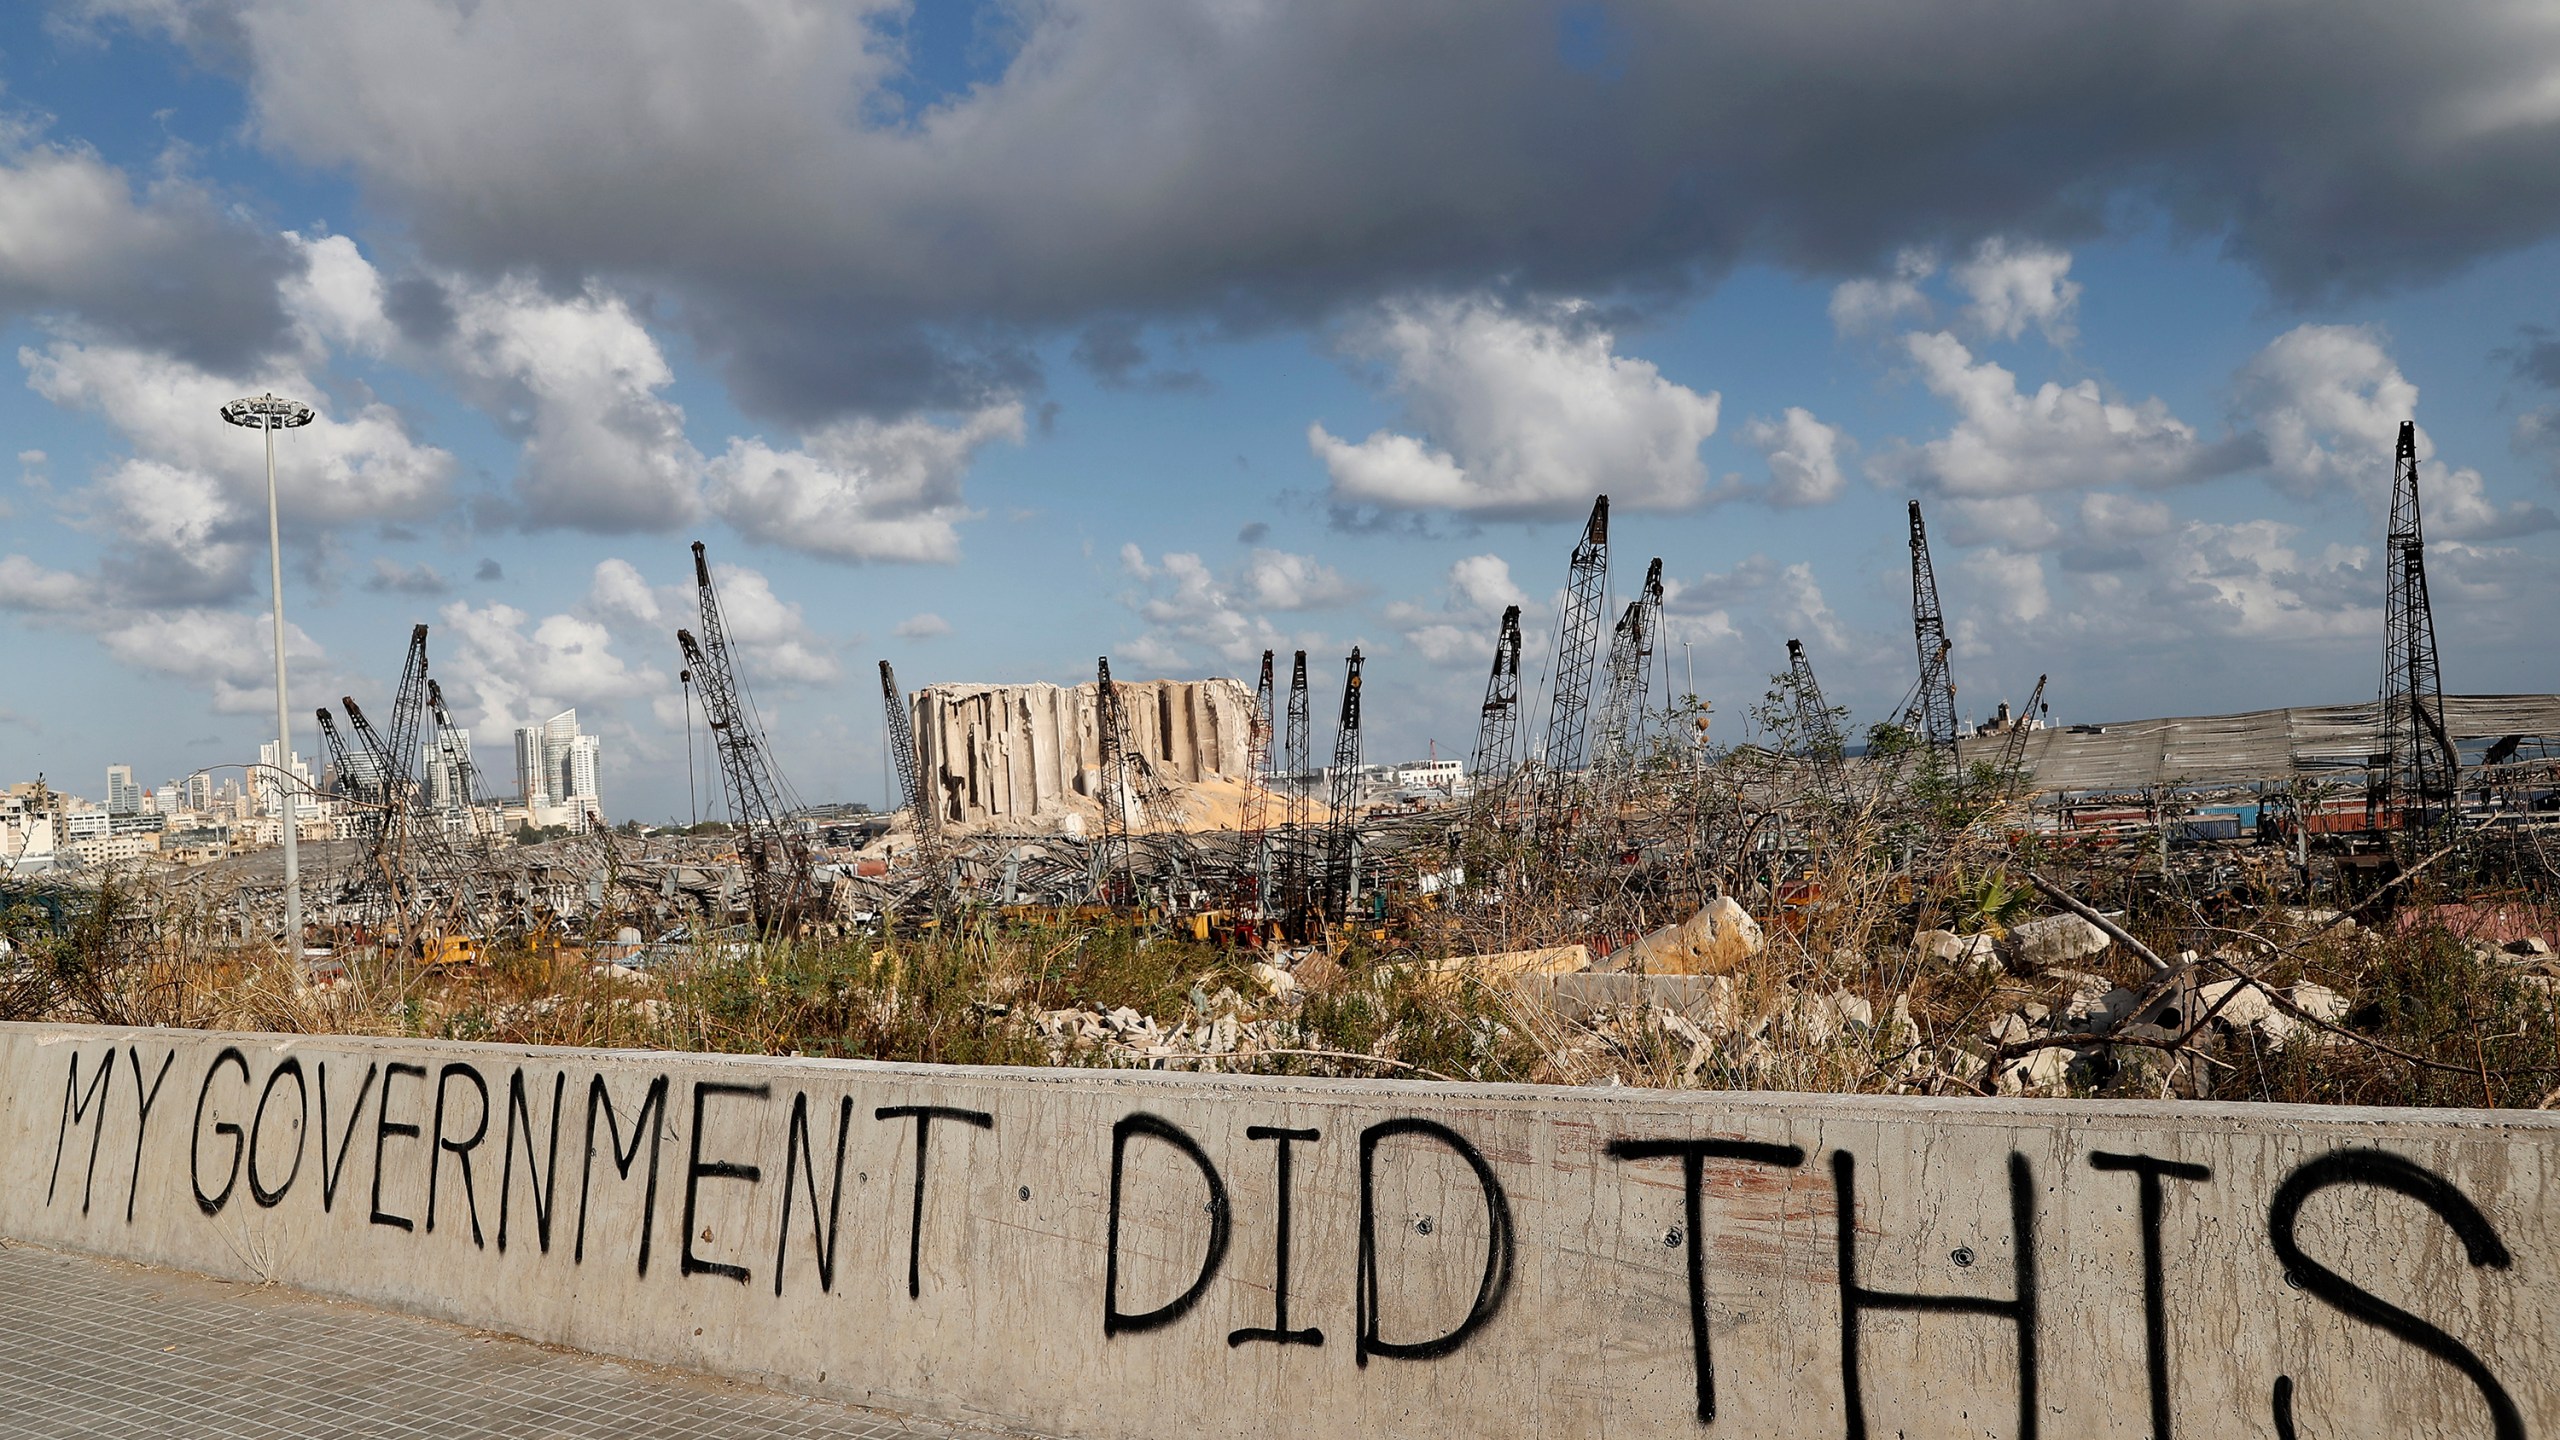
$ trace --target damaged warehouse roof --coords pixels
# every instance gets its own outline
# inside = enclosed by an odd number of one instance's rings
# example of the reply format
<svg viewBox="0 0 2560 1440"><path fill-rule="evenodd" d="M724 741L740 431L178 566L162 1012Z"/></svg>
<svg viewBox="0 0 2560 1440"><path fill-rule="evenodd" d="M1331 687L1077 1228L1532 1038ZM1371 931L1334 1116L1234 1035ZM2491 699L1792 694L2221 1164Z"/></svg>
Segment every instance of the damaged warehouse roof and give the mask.
<svg viewBox="0 0 2560 1440"><path fill-rule="evenodd" d="M2214 716L2180 717L2041 729L2026 736L2021 763L2036 791L2133 789L2216 782L2285 781L2364 768L2381 747L2378 701L2295 707ZM2494 740L2509 736L2560 737L2560 694L2445 696L2442 717L2456 742ZM1959 750L1966 761L1997 760L2009 736L1997 733L1962 740Z"/></svg>

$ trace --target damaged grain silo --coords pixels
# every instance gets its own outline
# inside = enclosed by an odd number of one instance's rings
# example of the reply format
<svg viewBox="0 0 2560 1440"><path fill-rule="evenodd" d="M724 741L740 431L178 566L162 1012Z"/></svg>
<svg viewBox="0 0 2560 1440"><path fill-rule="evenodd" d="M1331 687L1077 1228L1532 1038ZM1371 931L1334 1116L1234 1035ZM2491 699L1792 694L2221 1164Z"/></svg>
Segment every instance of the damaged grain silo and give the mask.
<svg viewBox="0 0 2560 1440"><path fill-rule="evenodd" d="M946 684L923 687L911 699L916 742L944 825L1015 831L1057 829L1067 816L1092 814L1100 783L1100 732L1094 683L1066 687L1044 684ZM1253 695L1241 682L1231 678L1118 682L1132 745L1166 785L1243 784L1251 765Z"/></svg>

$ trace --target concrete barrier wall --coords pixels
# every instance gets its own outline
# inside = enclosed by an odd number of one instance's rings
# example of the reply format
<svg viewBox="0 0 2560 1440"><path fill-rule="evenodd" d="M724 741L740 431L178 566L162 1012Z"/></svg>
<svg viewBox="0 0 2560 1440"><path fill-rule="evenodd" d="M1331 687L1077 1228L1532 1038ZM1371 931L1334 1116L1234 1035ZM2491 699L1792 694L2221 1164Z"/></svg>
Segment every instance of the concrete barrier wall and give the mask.
<svg viewBox="0 0 2560 1440"><path fill-rule="evenodd" d="M2560 1433L2560 1117L2522 1114L1809 1097L1175 1077L0 1025L0 1234L360 1299L591 1350L701 1368L925 1415L1073 1437L1237 1436L2516 1436Z"/></svg>

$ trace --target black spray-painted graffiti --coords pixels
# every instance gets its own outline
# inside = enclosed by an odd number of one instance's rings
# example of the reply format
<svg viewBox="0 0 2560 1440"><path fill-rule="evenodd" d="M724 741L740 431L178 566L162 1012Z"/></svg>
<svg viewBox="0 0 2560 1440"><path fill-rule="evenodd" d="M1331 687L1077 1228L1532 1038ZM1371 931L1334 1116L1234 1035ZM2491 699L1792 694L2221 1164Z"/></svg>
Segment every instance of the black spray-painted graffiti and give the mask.
<svg viewBox="0 0 2560 1440"><path fill-rule="evenodd" d="M507 1251L527 1212L538 1252L551 1254L562 1173L561 1123L574 1104L569 1072L552 1073L548 1092L519 1065L507 1074L503 1104L478 1064L409 1062L369 1061L358 1078L323 1061L285 1055L260 1077L241 1047L225 1045L205 1063L185 1149L190 1191L201 1214L219 1217L243 1192L257 1209L275 1209L312 1173L322 1213L334 1213L370 1103L373 1141L364 1224L405 1232L466 1226L472 1247ZM1425 1362L1455 1354L1503 1315L1517 1271L1518 1219L1495 1166L1467 1136L1439 1121L1407 1115L1357 1131L1358 1248L1353 1273L1354 1367L1378 1358ZM1139 1111L1120 1118L1110 1132L1100 1330L1112 1341L1173 1328L1194 1311L1223 1271L1238 1227L1230 1185L1207 1146L1170 1118ZM2515 1261L2481 1209L2449 1181L2396 1154L2346 1148L2302 1162L2280 1181L2267 1208L2268 1246L2290 1281L2332 1309L2394 1337L2459 1372L2485 1401L2498 1440L2527 1434L2518 1403L2478 1353L2439 1325L2377 1296L2305 1252L2297 1231L2305 1202L2333 1187L2366 1187L2416 1199L2454 1232L2473 1268L2508 1271ZM2018 1435L2035 1440L2040 1421L2038 1217L2033 1166L2021 1153L2007 1159L2012 1274L2005 1297L1880 1289L1860 1280L1858 1158L1829 1152L1838 1286L1840 1396L1847 1440L1868 1436L1861 1333L1875 1313L1987 1316L2014 1327ZM1396 1342L1383 1338L1379 1174L1418 1146L1447 1152L1474 1180L1483 1209L1484 1264L1466 1315L1437 1336ZM634 1272L646 1279L653 1255L665 1144L677 1115L671 1076L640 1080L636 1104L599 1073L588 1077L570 1263L585 1265L601 1156L608 1184L638 1190ZM1718 1412L1707 1239L1714 1225L1705 1192L1710 1163L1797 1172L1809 1159L1803 1148L1721 1137L1615 1139L1604 1152L1621 1163L1680 1162L1681 1220L1665 1243L1683 1249L1697 1423L1712 1427ZM1124 1201L1133 1146L1162 1147L1196 1172L1209 1197L1198 1265L1172 1300L1134 1314L1123 1306ZM805 1201L807 1251L821 1294L836 1289L856 1101L836 1096L832 1158L824 1165L824 1113L804 1090L791 1095L782 1149L771 1293L785 1294L796 1212ZM778 1097L771 1083L688 1081L678 1275L751 1283L748 1263L698 1251L706 1186L762 1187L769 1168L757 1158L715 1149L713 1135L758 1132ZM2097 1150L2087 1157L2094 1171L2133 1176L2139 1205L2146 1396L2153 1440L2174 1436L2166 1236L2174 1189L2212 1184L2208 1167L2162 1157ZM119 1066L116 1048L93 1057L70 1053L44 1205L70 1204L66 1178L78 1180L78 1214L90 1214ZM1294 1181L1300 1148L1323 1145L1320 1129L1248 1125L1246 1140L1270 1143L1275 1182L1270 1323L1230 1330L1227 1345L1324 1346L1321 1329L1292 1326ZM921 1299L929 1169L936 1121L993 1132L991 1113L933 1104L874 1108L875 1125L913 1124L907 1223L907 1295ZM124 1222L134 1224L147 1138L177 1051L150 1062L126 1045L134 1134ZM423 1161L425 1195L418 1217L386 1209L385 1175ZM2271 1385L2272 1425L2280 1440L2295 1440L2297 1386L2282 1374ZM495 1227L484 1229L482 1207L495 1127Z"/></svg>
<svg viewBox="0 0 2560 1440"><path fill-rule="evenodd" d="M2343 1313L2384 1330L2455 1367L2480 1391L2493 1416L2497 1440L2521 1440L2526 1432L2516 1403L2475 1353L2441 1328L2359 1287L2303 1252L2295 1233L2301 1205L2314 1193L2337 1185L2367 1185L2401 1193L2424 1204L2456 1232L2473 1267L2510 1268L2513 1259L2475 1203L2448 1182L2401 1157L2374 1150L2350 1149L2319 1157L2298 1168L2279 1185L2269 1209L2269 1244L2289 1275L2311 1293ZM2295 1440L2292 1378L2279 1376L2273 1388L2274 1421L2280 1440Z"/></svg>

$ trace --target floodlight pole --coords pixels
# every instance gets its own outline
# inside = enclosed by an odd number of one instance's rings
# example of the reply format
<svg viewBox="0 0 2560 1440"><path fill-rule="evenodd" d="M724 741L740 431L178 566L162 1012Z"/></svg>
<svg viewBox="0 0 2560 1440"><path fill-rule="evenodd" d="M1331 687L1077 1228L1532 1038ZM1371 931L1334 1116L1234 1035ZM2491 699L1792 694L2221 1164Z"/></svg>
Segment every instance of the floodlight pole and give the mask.
<svg viewBox="0 0 2560 1440"><path fill-rule="evenodd" d="M315 417L311 407L267 393L230 402L219 411L223 420L236 426L260 429L264 434L271 556L272 620L276 682L277 758L276 763L283 856L284 929L288 957L300 961L303 949L298 867L298 795L294 793L289 715L274 436L275 429L305 426Z"/></svg>

